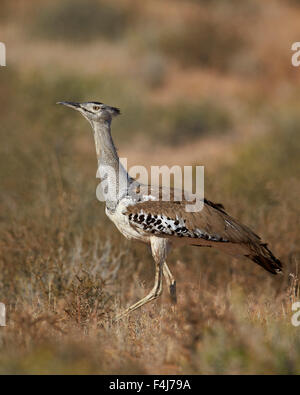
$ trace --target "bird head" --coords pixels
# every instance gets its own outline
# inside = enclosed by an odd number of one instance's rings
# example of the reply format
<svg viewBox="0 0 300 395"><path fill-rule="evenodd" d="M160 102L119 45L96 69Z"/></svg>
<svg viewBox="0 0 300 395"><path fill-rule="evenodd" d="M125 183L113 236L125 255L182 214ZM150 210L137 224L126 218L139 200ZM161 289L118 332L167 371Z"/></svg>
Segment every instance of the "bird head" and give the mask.
<svg viewBox="0 0 300 395"><path fill-rule="evenodd" d="M81 103L71 102L67 102L59 102L56 104L61 104L74 109L80 112L88 121L92 123L97 122L104 122L102 121L111 122L112 118L120 114L120 110L118 108L109 106L104 104L100 102L87 102Z"/></svg>

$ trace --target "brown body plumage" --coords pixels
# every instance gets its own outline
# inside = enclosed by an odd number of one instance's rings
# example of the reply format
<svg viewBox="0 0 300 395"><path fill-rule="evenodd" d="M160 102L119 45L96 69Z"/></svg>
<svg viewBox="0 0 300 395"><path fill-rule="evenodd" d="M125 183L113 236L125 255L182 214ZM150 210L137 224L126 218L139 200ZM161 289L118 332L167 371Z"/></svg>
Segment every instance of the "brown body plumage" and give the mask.
<svg viewBox="0 0 300 395"><path fill-rule="evenodd" d="M186 212L185 208L187 203L186 201L168 202L160 200L156 201L147 201L128 206L127 211L131 226L153 234L158 237L167 237L171 243L180 244L189 244L193 246L201 246L214 247L232 255L248 258L273 274L279 273L282 269L282 265L280 261L276 259L265 243L262 242L260 237L249 228L228 215L221 204L217 204L205 199L203 209L198 212ZM170 223L172 220L176 227L171 227ZM166 217L166 221L162 220Z"/></svg>

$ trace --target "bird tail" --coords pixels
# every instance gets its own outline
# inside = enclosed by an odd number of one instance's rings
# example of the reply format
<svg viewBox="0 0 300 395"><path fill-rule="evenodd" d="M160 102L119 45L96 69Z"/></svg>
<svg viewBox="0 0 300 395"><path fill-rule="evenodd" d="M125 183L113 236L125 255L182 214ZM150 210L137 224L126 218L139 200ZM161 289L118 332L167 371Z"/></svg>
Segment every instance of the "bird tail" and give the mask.
<svg viewBox="0 0 300 395"><path fill-rule="evenodd" d="M252 254L246 255L251 260L259 265L269 272L273 274L277 274L282 272L282 264L280 260L275 257L268 247L267 244L260 244L260 246L259 250Z"/></svg>

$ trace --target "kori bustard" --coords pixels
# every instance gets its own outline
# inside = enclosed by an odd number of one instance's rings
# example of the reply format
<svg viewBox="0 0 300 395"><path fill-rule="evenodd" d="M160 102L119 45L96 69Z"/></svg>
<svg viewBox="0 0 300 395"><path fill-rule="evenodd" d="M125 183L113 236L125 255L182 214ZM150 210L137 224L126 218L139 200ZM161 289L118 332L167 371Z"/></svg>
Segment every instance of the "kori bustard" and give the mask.
<svg viewBox="0 0 300 395"><path fill-rule="evenodd" d="M158 193L153 193L153 187L141 184L129 176L127 172L121 164L111 134L111 123L113 118L121 113L119 109L99 102L86 102L82 103L68 102L58 102L78 111L88 120L92 127L95 143L98 165L98 174L102 180L106 179L108 187L105 194L106 214L111 219L122 234L129 239L141 241L150 245L155 264L155 279L153 287L146 297L124 310L116 319L119 319L161 295L163 278L165 278L172 302L176 303L176 282L166 262L167 254L171 246L184 245L214 247L235 256L248 258L274 275L281 272L282 264L272 253L265 242L264 244L258 235L226 213L223 206L204 199L204 206L200 212L187 212L185 209L187 201L166 201L162 199L161 189L158 187ZM172 196L175 192L170 190Z"/></svg>

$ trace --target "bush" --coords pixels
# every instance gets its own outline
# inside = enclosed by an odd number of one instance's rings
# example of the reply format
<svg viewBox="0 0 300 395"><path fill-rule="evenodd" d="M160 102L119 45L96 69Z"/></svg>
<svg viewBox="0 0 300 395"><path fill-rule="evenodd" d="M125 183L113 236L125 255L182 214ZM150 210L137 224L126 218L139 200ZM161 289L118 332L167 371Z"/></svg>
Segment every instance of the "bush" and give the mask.
<svg viewBox="0 0 300 395"><path fill-rule="evenodd" d="M160 45L164 52L177 60L184 66L195 66L202 65L208 67L227 69L230 68L230 64L232 57L245 45L245 39L237 29L231 28L223 23L223 26L218 20L209 18L201 21L197 19L191 22L188 27L185 27L183 31L169 32L163 35L161 41Z"/></svg>
<svg viewBox="0 0 300 395"><path fill-rule="evenodd" d="M68 0L61 2L57 2L41 9L40 13L37 15L37 19L33 31L44 38L68 40L75 42L97 39L103 37L111 40L116 39L123 35L129 21L129 13L124 9L113 6L107 2L96 0L88 0L84 2L77 0Z"/></svg>
<svg viewBox="0 0 300 395"><path fill-rule="evenodd" d="M148 115L152 120L152 126L150 121L146 123L151 126L152 138L159 141L164 141L170 144L179 144L183 142L189 142L191 139L198 138L209 133L219 133L228 130L231 124L231 120L229 114L223 109L210 102L188 103L183 103L179 102L166 107L153 108Z"/></svg>
<svg viewBox="0 0 300 395"><path fill-rule="evenodd" d="M235 61L238 55L245 52L251 44L251 40L248 31L257 20L260 12L260 6L256 1L250 2L228 2L221 0L208 1L204 0L194 2L193 14L185 15L174 29L165 29L159 40L159 46L164 53L171 56L184 66L199 66L212 67L223 71L231 68Z"/></svg>
<svg viewBox="0 0 300 395"><path fill-rule="evenodd" d="M131 141L136 135L146 139L154 144L166 144L175 145L189 142L193 139L196 139L208 134L225 133L232 125L232 120L230 114L223 108L208 101L198 102L187 102L185 103L177 102L173 104L162 106L155 105L151 106L144 102L140 102L137 100L128 104L122 109L123 117L114 121L113 134L117 141ZM118 121L122 126L117 126Z"/></svg>

